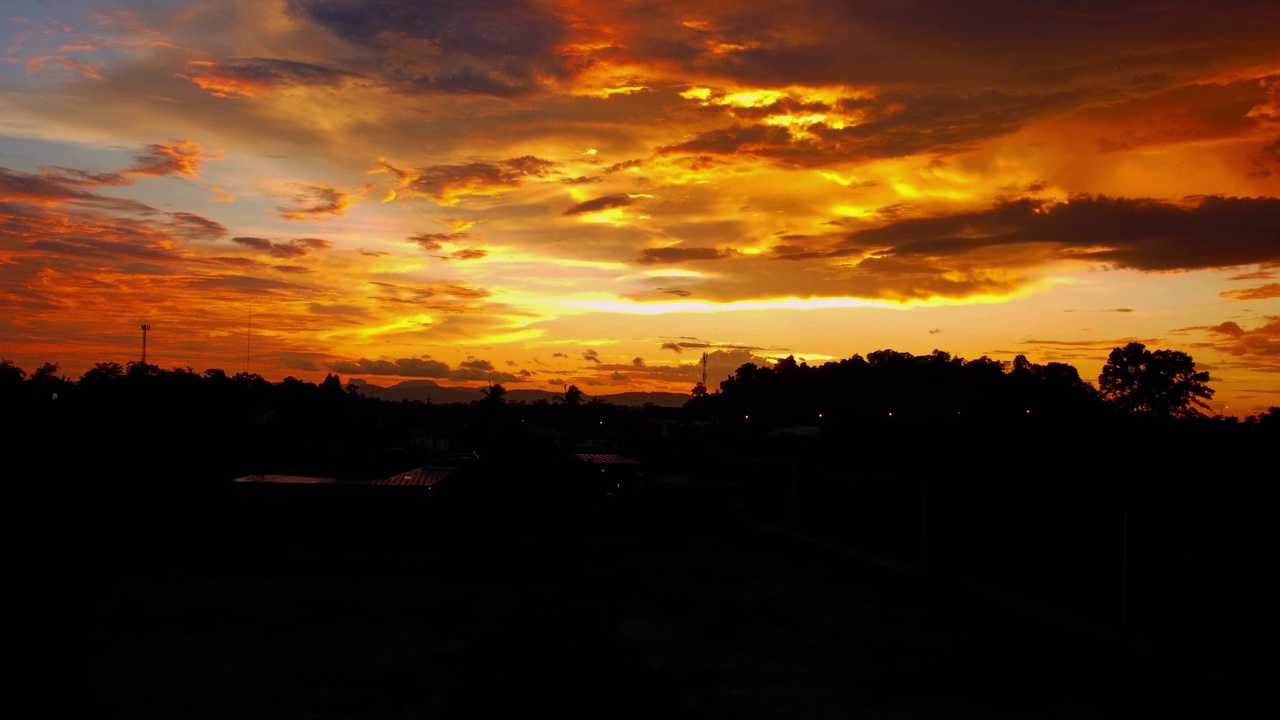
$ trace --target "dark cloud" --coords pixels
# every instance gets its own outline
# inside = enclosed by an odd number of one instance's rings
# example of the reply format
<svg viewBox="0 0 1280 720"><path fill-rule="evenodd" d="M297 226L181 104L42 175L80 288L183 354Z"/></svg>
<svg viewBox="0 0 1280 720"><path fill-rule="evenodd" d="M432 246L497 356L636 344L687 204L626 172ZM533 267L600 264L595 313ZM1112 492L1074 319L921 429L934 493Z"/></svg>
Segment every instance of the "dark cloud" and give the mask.
<svg viewBox="0 0 1280 720"><path fill-rule="evenodd" d="M621 372L615 371L610 374L609 379L615 382L621 382L629 380L629 376Z"/></svg>
<svg viewBox="0 0 1280 720"><path fill-rule="evenodd" d="M451 253L447 259L466 260L470 260L479 259L487 256L488 254L486 250L475 248L464 248Z"/></svg>
<svg viewBox="0 0 1280 720"><path fill-rule="evenodd" d="M631 196L624 194L617 194L600 197L579 203L565 211L563 215L580 215L594 213L613 208L634 205L636 201Z"/></svg>
<svg viewBox="0 0 1280 720"><path fill-rule="evenodd" d="M501 161L429 166L415 169L400 168L383 161L380 167L397 177L403 194L425 198L444 206L455 205L460 199L471 196L491 196L520 187L527 178L544 178L555 172L556 163L532 156L522 156Z"/></svg>
<svg viewBox="0 0 1280 720"><path fill-rule="evenodd" d="M984 211L931 218L912 219L850 234L845 245L884 247L886 259L956 257L988 248L1010 248L1021 245L1045 245L1052 259L1070 259L1146 271L1205 269L1280 262L1280 248L1276 228L1280 226L1280 198L1203 197L1184 205L1152 200L1097 196L1074 198L1061 204L1027 199L1006 202Z"/></svg>
<svg viewBox="0 0 1280 720"><path fill-rule="evenodd" d="M567 354L560 352L556 352L552 354L552 357L561 358L567 358L568 356Z"/></svg>
<svg viewBox="0 0 1280 720"><path fill-rule="evenodd" d="M448 364L426 357L421 358L406 358L394 360L372 360L363 358L349 361L336 361L328 363L329 370L348 375L377 375L431 378L448 378L452 371Z"/></svg>
<svg viewBox="0 0 1280 720"><path fill-rule="evenodd" d="M1253 301L1280 298L1280 283L1269 283L1258 287L1236 290L1226 291L1219 294L1221 297L1244 301Z"/></svg>
<svg viewBox="0 0 1280 720"><path fill-rule="evenodd" d="M261 251L278 258L292 258L304 256L315 250L324 250L332 248L333 244L329 241L315 238L304 238L294 239L287 242L274 242L267 239L255 237L233 237L232 242L257 250Z"/></svg>
<svg viewBox="0 0 1280 720"><path fill-rule="evenodd" d="M634 357L631 364L635 367L645 367L645 360L641 357Z"/></svg>
<svg viewBox="0 0 1280 720"><path fill-rule="evenodd" d="M1250 111L1268 100L1268 88L1254 79L1242 79L1227 83L1200 83L1184 85L1159 93L1124 102L1091 108L1076 115L1074 119L1097 127L1096 146L1103 152L1125 152L1147 147L1236 137L1252 131L1262 120Z"/></svg>
<svg viewBox="0 0 1280 720"><path fill-rule="evenodd" d="M719 249L704 247L666 247L664 248L647 248L642 250L640 255L635 261L641 264L671 264L694 261L713 260L720 260L733 257L738 254L732 249Z"/></svg>
<svg viewBox="0 0 1280 720"><path fill-rule="evenodd" d="M1280 10L1264 0L1244 0L1226 12L1210 4L1180 6L1179 13L1169 13L1163 6L1092 2L1064 6L1042 2L994 2L977 5L936 0L919 0L907 6L896 3L809 3L788 5L785 14L771 6L742 3L699 6L699 26L680 25L689 16L683 6L610 6L607 12L621 36L619 53L632 60L674 64L699 77L734 77L740 86L785 87L797 84L863 87L927 86L969 92L994 87L1032 88L1050 85L1107 86L1129 91L1151 86L1153 77L1171 85L1200 73L1205 64L1217 59L1246 66L1274 60L1274 36L1265 29L1280 24Z"/></svg>
<svg viewBox="0 0 1280 720"><path fill-rule="evenodd" d="M361 76L356 74L328 67L290 60L260 57L256 58L233 59L222 62L198 61L189 62L182 77L190 80L216 97L229 97L262 95L280 87L301 86L333 87Z"/></svg>
<svg viewBox="0 0 1280 720"><path fill-rule="evenodd" d="M669 349L681 354L686 349L692 349L709 350L716 347L715 352L752 352L764 349L758 347L726 343L691 340L683 340L679 341L667 341L662 343L661 349Z"/></svg>
<svg viewBox="0 0 1280 720"><path fill-rule="evenodd" d="M444 242L453 242L462 239L466 239L470 237L469 233L461 232L459 233L422 233L409 237L408 240L416 244L425 251L432 252L440 250Z"/></svg>
<svg viewBox="0 0 1280 720"><path fill-rule="evenodd" d="M215 240L224 236L230 231L220 223L196 214L181 212L169 213L173 220L170 224L172 233L176 236L186 240Z"/></svg>
<svg viewBox="0 0 1280 720"><path fill-rule="evenodd" d="M0 202L38 203L43 205L69 203L124 212L147 214L156 212L152 207L136 201L110 197L89 192L78 186L85 184L81 178L69 177L65 172L35 174L15 171L0 166Z"/></svg>
<svg viewBox="0 0 1280 720"><path fill-rule="evenodd" d="M123 186L133 184L135 180L123 172L95 172L60 166L55 166L50 168L44 168L42 174L51 181L71 186L97 187L106 186Z"/></svg>
<svg viewBox="0 0 1280 720"><path fill-rule="evenodd" d="M352 200L351 195L326 184L302 185L293 198L293 206L280 206L275 209L280 218L290 222L316 220L321 220L328 216L345 217Z"/></svg>
<svg viewBox="0 0 1280 720"><path fill-rule="evenodd" d="M1264 325L1251 329L1246 329L1234 322L1226 322L1208 329L1212 333L1224 340L1216 344L1217 349L1237 357L1251 356L1265 358L1271 363L1280 357L1280 316L1266 316Z"/></svg>
<svg viewBox="0 0 1280 720"><path fill-rule="evenodd" d="M594 349L589 349L582 354L583 359L587 360L591 362L599 364L601 361L598 356L598 354Z"/></svg>
<svg viewBox="0 0 1280 720"><path fill-rule="evenodd" d="M490 361L476 358L470 358L460 363L451 375L451 379L458 380L483 380L491 382L519 382L521 377L510 373L497 370Z"/></svg>
<svg viewBox="0 0 1280 720"><path fill-rule="evenodd" d="M200 170L203 157L203 149L199 143L186 140L178 140L166 145L162 144L152 144L136 155L132 164L126 172L132 174L152 176L181 175L196 177Z"/></svg>
<svg viewBox="0 0 1280 720"><path fill-rule="evenodd" d="M374 73L405 91L440 91L510 96L529 92L549 80L570 77L578 60L563 47L569 33L565 18L538 3L514 0L475 3L462 0L380 0L373 6L364 0L289 0L287 7L292 14L315 21L342 39L375 50L381 60Z"/></svg>
<svg viewBox="0 0 1280 720"><path fill-rule="evenodd" d="M710 156L741 155L766 159L790 167L820 167L846 164L851 161L908 156L927 153L935 155L953 154L972 148L977 142L1010 134L1033 119L1078 106L1088 95L1080 90L1039 93L1012 93L993 89L964 95L886 93L875 99L851 98L840 104L845 111L855 111L862 119L855 123L829 124L825 121L810 123L800 132L761 121L736 124L704 132L689 140L660 148L658 154ZM771 113L773 105L744 111L734 107L724 112L749 119Z"/></svg>
<svg viewBox="0 0 1280 720"><path fill-rule="evenodd" d="M453 369L443 362L424 356L419 358L343 360L328 362L328 369L346 375L369 375L443 379L463 381L483 380L493 382L517 382L521 380L518 376L495 369L490 361L470 357Z"/></svg>

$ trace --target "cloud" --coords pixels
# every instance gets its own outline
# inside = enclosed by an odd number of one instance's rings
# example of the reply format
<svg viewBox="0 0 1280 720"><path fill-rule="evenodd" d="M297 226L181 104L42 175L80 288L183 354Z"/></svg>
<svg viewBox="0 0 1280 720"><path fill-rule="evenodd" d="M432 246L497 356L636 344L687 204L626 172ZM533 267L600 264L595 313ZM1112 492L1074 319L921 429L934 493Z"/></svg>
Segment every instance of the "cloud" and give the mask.
<svg viewBox="0 0 1280 720"><path fill-rule="evenodd" d="M26 74L33 75L39 73L51 65L56 65L68 71L76 73L86 78L98 81L107 81L101 74L104 69L103 65L69 57L53 55L31 57L26 64Z"/></svg>
<svg viewBox="0 0 1280 720"><path fill-rule="evenodd" d="M452 284L433 285L413 285L396 284L380 281L373 281L369 283L379 291L378 299L387 302L458 311L463 309L456 301L475 301L490 297L491 293L484 289Z"/></svg>
<svg viewBox="0 0 1280 720"><path fill-rule="evenodd" d="M445 259L466 260L473 260L486 257L489 253L485 250L476 248L464 248L453 252Z"/></svg>
<svg viewBox="0 0 1280 720"><path fill-rule="evenodd" d="M1207 329L1212 333L1222 338L1222 342L1216 343L1217 349L1237 357L1251 356L1265 358L1270 363L1274 363L1276 358L1280 358L1280 316L1268 316L1262 326L1248 330L1233 322L1226 322Z"/></svg>
<svg viewBox="0 0 1280 720"><path fill-rule="evenodd" d="M468 359L460 363L450 376L453 380L484 380L492 382L520 382L521 377L507 372L496 370L490 361L469 357Z"/></svg>
<svg viewBox="0 0 1280 720"><path fill-rule="evenodd" d="M1243 301L1253 301L1280 298L1280 283L1269 283L1264 285L1252 288L1226 291L1219 293L1220 297Z"/></svg>
<svg viewBox="0 0 1280 720"><path fill-rule="evenodd" d="M642 357L638 357L633 358L632 362L632 366L637 367L645 367L645 361Z"/></svg>
<svg viewBox="0 0 1280 720"><path fill-rule="evenodd" d="M193 178L198 176L204 156L203 147L198 143L187 140L179 140L166 145L156 144L149 145L135 156L131 165L125 172L132 174L150 176L185 175Z"/></svg>
<svg viewBox="0 0 1280 720"><path fill-rule="evenodd" d="M229 98L246 96L255 97L268 95L276 89L295 86L318 87L335 87L349 80L358 79L359 75L328 67L290 60L258 57L259 58L233 59L221 63L209 61L194 61L188 62L183 73L178 76L189 80L216 97Z"/></svg>
<svg viewBox="0 0 1280 720"><path fill-rule="evenodd" d="M568 42L571 32L569 18L538 3L521 0L498 0L482 3L450 1L381 0L374 9L360 0L289 0L288 10L295 18L312 20L343 40L371 51L379 61L368 73L406 93L444 92L515 96L529 93L547 83L570 78L579 60Z"/></svg>
<svg viewBox="0 0 1280 720"><path fill-rule="evenodd" d="M430 252L437 251L441 249L444 243L469 238L471 234L462 232L456 233L422 233L409 237L408 240L416 244L423 250Z"/></svg>
<svg viewBox="0 0 1280 720"><path fill-rule="evenodd" d="M420 358L405 358L393 360L373 360L361 358L357 360L335 361L328 363L329 370L346 375L375 375L432 378L448 378L452 371L447 364L425 356Z"/></svg>
<svg viewBox="0 0 1280 720"><path fill-rule="evenodd" d="M948 155L971 149L977 142L1010 134L1035 118L1076 107L1089 96L1084 91L1012 92L991 89L967 94L885 92L877 96L862 94L842 97L830 102L807 102L798 98L782 98L779 102L743 107L727 106L723 112L738 121L732 125L701 132L694 138L659 148L658 155L731 156L758 158L789 167L812 168L845 165L852 161L904 157L923 154Z"/></svg>
<svg viewBox="0 0 1280 720"><path fill-rule="evenodd" d="M522 381L519 376L495 369L490 361L471 357L454 367L427 356L413 358L383 359L334 360L325 364L334 372L346 375L367 375L424 378L464 381L517 382Z"/></svg>
<svg viewBox="0 0 1280 720"><path fill-rule="evenodd" d="M475 162L463 164L430 166L414 169L399 168L383 160L380 164L380 171L395 175L401 195L426 198L441 206L452 206L468 196L494 196L521 187L528 178L544 178L553 173L556 163L532 156L522 156L495 162Z"/></svg>
<svg viewBox="0 0 1280 720"><path fill-rule="evenodd" d="M584 359L594 363L599 364L601 361L598 356L598 353L594 350L590 349L581 354Z"/></svg>
<svg viewBox="0 0 1280 720"><path fill-rule="evenodd" d="M195 214L183 212L174 212L169 214L172 218L170 226L174 235L187 240L214 240L224 236L230 231L219 222Z"/></svg>
<svg viewBox="0 0 1280 720"><path fill-rule="evenodd" d="M663 248L647 248L642 250L636 261L641 264L673 264L694 261L730 259L738 254L732 249L718 249L706 247L665 247ZM680 294L679 290L671 294Z"/></svg>
<svg viewBox="0 0 1280 720"><path fill-rule="evenodd" d="M1280 198L1246 198L1206 196L1184 205L1148 199L1117 198L1098 195L1054 203L1031 199L1010 200L983 211L901 221L883 227L853 232L841 245L852 247L881 247L883 258L914 262L926 258L957 258L1000 247L1007 253L1019 246L1041 247L1041 261L1071 260L1145 271L1162 271L1218 268L1280 262L1280 243L1275 242L1275 228L1280 225Z"/></svg>
<svg viewBox="0 0 1280 720"><path fill-rule="evenodd" d="M600 212L607 209L634 205L636 201L632 196L624 194L617 194L600 197L579 203L566 210L563 214L568 216L575 215L580 215Z"/></svg>
<svg viewBox="0 0 1280 720"><path fill-rule="evenodd" d="M84 190L81 186L88 184L89 174L76 175L63 169L57 172L48 172L37 174L22 172L0 167L0 202L32 203L49 206L67 203L136 214L152 214L157 212L148 205L137 201L101 195ZM119 184L113 182L102 184ZM101 177L115 177L110 175Z"/></svg>
<svg viewBox="0 0 1280 720"><path fill-rule="evenodd" d="M326 184L304 184L298 186L298 191L293 198L293 204L289 206L278 206L276 210L279 217L289 222L323 220L327 216L345 217L352 201L351 195Z"/></svg>
<svg viewBox="0 0 1280 720"><path fill-rule="evenodd" d="M287 242L275 242L267 239L255 237L233 237L232 242L261 251L278 258L291 258L304 256L315 250L324 250L333 248L332 242L326 240L313 238L304 238L294 239Z"/></svg>

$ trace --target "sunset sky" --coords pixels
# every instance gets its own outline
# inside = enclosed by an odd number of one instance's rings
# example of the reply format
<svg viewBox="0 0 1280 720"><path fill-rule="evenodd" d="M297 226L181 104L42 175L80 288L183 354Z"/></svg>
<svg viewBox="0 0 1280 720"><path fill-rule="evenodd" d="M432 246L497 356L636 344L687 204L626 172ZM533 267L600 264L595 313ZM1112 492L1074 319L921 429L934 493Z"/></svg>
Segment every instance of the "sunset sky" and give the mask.
<svg viewBox="0 0 1280 720"><path fill-rule="evenodd" d="M326 0L3 0L0 24L0 355L29 371L49 361L74 380L96 363L139 360L145 322L149 363L319 381L328 373L386 386L406 379L553 390L574 383L591 396L639 389L689 392L706 351L712 387L744 362L768 363L791 354L813 365L879 350L1069 363L1094 384L1110 350L1131 341L1188 352L1211 377L1214 411L1243 416L1280 403L1280 2L861 1L733 2Z"/></svg>

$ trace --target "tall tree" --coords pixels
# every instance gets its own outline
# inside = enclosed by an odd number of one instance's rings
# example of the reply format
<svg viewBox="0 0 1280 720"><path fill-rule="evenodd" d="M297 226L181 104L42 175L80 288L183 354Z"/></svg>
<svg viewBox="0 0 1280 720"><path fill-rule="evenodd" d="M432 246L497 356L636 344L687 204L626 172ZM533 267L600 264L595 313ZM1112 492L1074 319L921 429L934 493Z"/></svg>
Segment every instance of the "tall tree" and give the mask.
<svg viewBox="0 0 1280 720"><path fill-rule="evenodd" d="M503 385L499 384L492 384L487 387L480 389L485 403L494 406L499 405L505 402L505 395L507 391Z"/></svg>
<svg viewBox="0 0 1280 720"><path fill-rule="evenodd" d="M1122 348L1114 348L1099 377L1099 390L1102 397L1120 409L1127 412L1168 417L1193 417L1201 414L1196 408L1209 409L1207 402L1215 392L1207 386L1210 379L1208 371L1197 372L1192 357L1180 351L1164 350L1150 351L1141 343L1131 342Z"/></svg>

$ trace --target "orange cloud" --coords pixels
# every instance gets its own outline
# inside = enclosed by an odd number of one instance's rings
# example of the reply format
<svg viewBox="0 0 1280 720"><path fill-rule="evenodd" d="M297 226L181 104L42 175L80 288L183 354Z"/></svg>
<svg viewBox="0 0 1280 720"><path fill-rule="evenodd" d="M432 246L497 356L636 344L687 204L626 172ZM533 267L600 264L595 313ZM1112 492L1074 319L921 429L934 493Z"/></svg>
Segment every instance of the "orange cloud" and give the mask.
<svg viewBox="0 0 1280 720"><path fill-rule="evenodd" d="M270 58L247 58L220 63L209 61L192 61L186 64L185 72L177 75L194 83L215 97L229 98L266 96L278 88L294 86L310 86L333 87L350 80L357 79L359 75L327 67L302 62Z"/></svg>
<svg viewBox="0 0 1280 720"><path fill-rule="evenodd" d="M345 217L353 200L351 195L326 184L309 184L300 186L291 206L278 206L276 210L279 217L290 222L323 220L328 216Z"/></svg>
<svg viewBox="0 0 1280 720"><path fill-rule="evenodd" d="M1243 301L1253 301L1280 298L1280 283L1269 283L1258 287L1238 290L1225 291L1218 294L1220 297Z"/></svg>
<svg viewBox="0 0 1280 720"><path fill-rule="evenodd" d="M267 239L255 237L234 237L232 242L267 253L274 257L282 258L301 257L306 255L315 250L326 250L333 248L333 243L327 240L312 238L299 238L284 242L275 242Z"/></svg>
<svg viewBox="0 0 1280 720"><path fill-rule="evenodd" d="M134 162L125 172L137 175L151 176L184 175L197 178L205 152L199 143L188 140L179 140L168 144L153 144L148 146L134 157Z"/></svg>
<svg viewBox="0 0 1280 720"><path fill-rule="evenodd" d="M494 196L520 187L529 178L544 178L553 173L556 163L532 156L523 156L495 162L478 162L454 165L437 165L414 169L399 168L383 160L377 172L387 172L395 176L403 194L426 198L442 206L452 206L467 196Z"/></svg>

